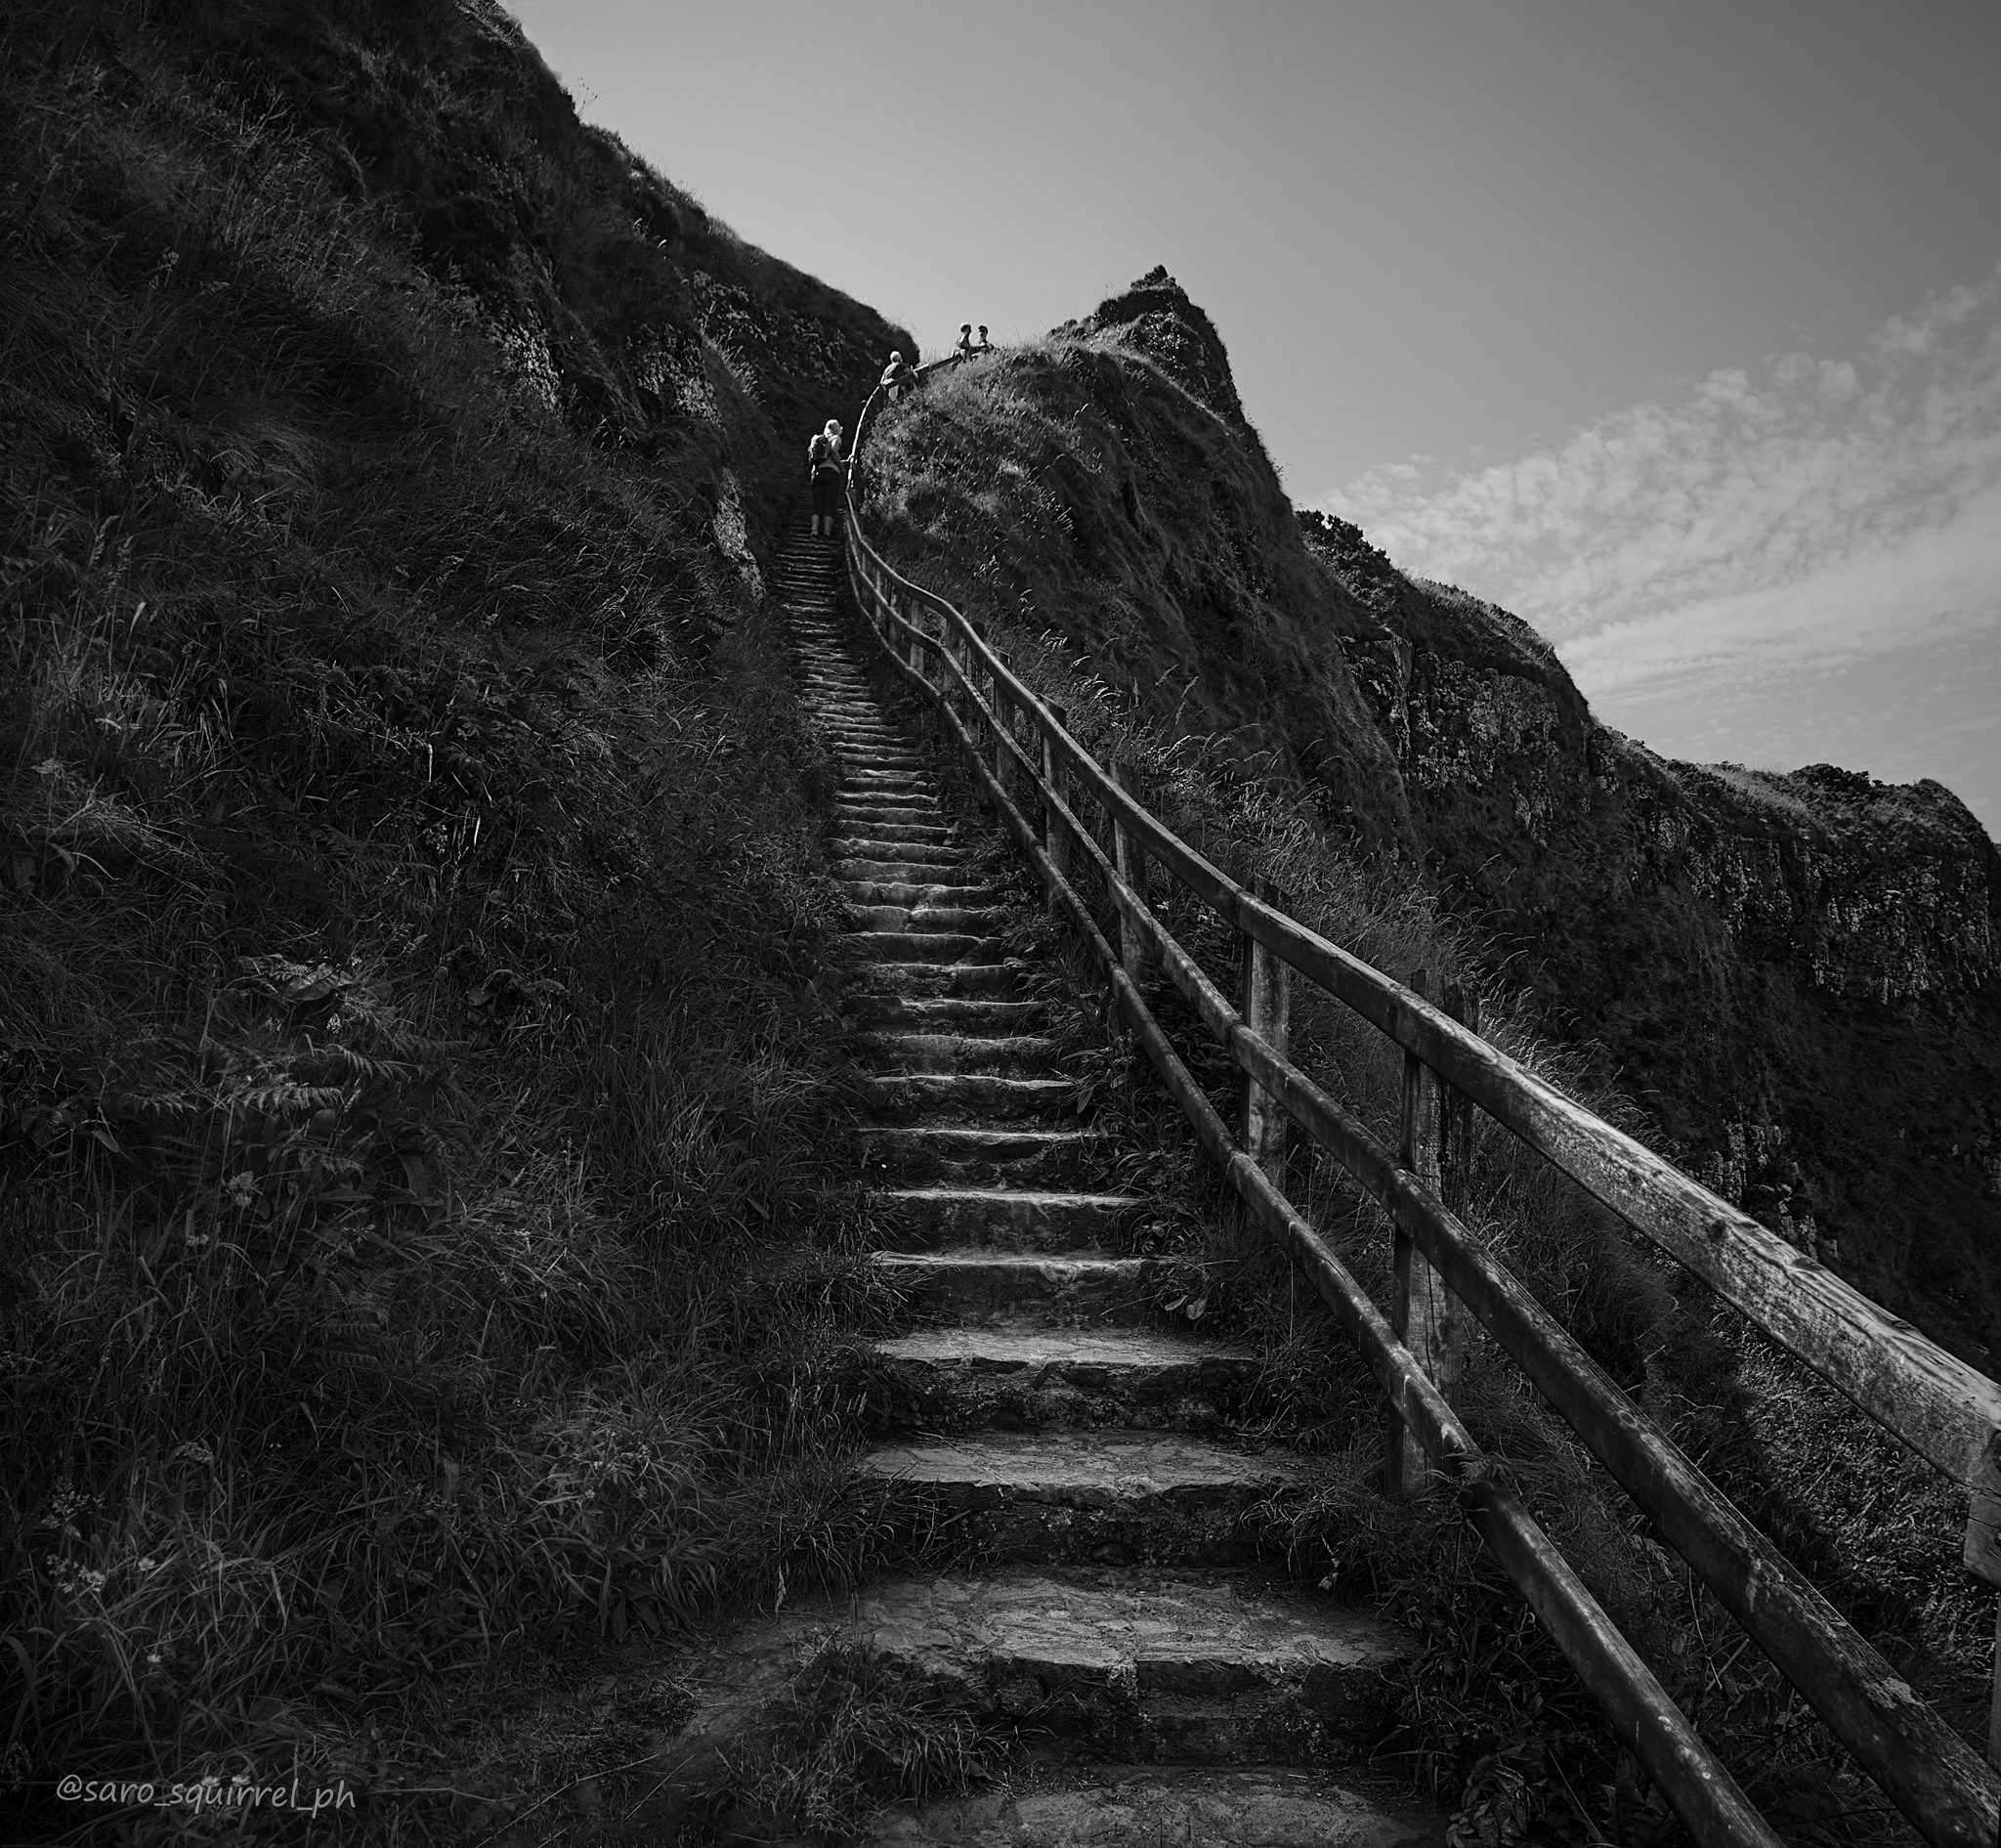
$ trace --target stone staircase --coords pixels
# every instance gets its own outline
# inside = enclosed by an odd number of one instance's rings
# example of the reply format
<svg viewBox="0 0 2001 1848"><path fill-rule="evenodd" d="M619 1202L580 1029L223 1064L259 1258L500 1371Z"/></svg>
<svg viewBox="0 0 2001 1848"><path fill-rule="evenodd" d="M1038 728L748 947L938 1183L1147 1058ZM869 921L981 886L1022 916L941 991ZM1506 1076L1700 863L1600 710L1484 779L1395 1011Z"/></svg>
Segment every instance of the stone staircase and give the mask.
<svg viewBox="0 0 2001 1848"><path fill-rule="evenodd" d="M877 1343L904 1427L864 1464L916 1529L951 1536L940 1568L875 1582L857 1598L777 1619L793 1634L839 1632L916 1671L980 1718L1019 1728L1032 1769L1008 1792L881 1819L876 1841L1411 1844L1443 1841L1443 1820L1361 1768L1390 1721L1384 1671L1403 1657L1406 1634L1368 1613L1300 1595L1257 1559L1251 1510L1305 1491L1311 1475L1302 1460L1236 1434L1232 1417L1256 1368L1251 1354L1174 1325L1155 1308L1155 1261L1130 1255L1128 1232L1148 1202L1108 1182L1120 1151L1080 1117L1039 997L1055 973L1009 955L1003 895L977 873L979 835L943 806L925 754L896 720L873 641L843 609L839 548L799 533L776 570L808 697L841 762L830 857L853 922L842 998L867 1075L864 1148L884 1246L872 1259L908 1290L916 1327Z"/></svg>

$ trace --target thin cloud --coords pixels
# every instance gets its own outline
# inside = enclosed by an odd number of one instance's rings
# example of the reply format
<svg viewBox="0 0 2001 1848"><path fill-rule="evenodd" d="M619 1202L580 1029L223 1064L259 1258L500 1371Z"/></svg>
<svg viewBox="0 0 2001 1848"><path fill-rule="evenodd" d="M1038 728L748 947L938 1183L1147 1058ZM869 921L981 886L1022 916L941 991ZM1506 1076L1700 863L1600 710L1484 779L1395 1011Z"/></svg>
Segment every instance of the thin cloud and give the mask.
<svg viewBox="0 0 2001 1848"><path fill-rule="evenodd" d="M1743 680L1845 666L1898 648L2001 633L2001 268L1980 282L1956 288L1884 323L1851 359L1835 362L1801 354L1710 374L1677 404L1645 403L1576 431L1562 446L1474 472L1452 472L1423 457L1371 470L1321 503L1359 525L1409 573L1458 583L1517 611L1552 636L1588 693Z"/></svg>

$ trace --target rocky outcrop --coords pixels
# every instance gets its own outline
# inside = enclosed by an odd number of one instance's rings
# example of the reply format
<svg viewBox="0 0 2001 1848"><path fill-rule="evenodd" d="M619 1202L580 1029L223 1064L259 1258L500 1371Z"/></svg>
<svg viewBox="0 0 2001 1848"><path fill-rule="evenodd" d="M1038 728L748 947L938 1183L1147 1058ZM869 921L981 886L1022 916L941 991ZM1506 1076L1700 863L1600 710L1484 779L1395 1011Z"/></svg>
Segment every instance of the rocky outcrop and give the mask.
<svg viewBox="0 0 2001 1848"><path fill-rule="evenodd" d="M1427 867L1458 906L1506 946L1555 1017L1604 1049L1606 1076L1642 1100L1687 1165L1721 1192L1980 1359L1999 1335L1994 1278L2001 1243L1994 1135L2001 1019L2001 865L1976 818L1937 783L1894 787L1825 764L1786 774L1672 762L1597 723L1549 647L1514 617L1452 588L1404 580L1353 526L1310 512L1299 517L1309 547L1337 585L1382 623L1382 637L1342 636L1341 648L1396 758Z"/></svg>

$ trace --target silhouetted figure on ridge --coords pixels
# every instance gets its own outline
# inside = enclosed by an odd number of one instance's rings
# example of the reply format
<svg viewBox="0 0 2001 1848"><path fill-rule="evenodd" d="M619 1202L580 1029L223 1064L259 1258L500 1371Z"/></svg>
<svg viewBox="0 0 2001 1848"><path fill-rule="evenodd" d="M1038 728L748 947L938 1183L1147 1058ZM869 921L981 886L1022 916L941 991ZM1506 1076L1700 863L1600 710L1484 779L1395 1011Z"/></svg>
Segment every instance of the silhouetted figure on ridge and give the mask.
<svg viewBox="0 0 2001 1848"><path fill-rule="evenodd" d="M822 431L814 436L809 444L808 457L813 508L812 529L814 537L833 537L845 468L845 459L842 453L842 430L838 420L829 419Z"/></svg>
<svg viewBox="0 0 2001 1848"><path fill-rule="evenodd" d="M988 326L983 323L978 326L978 340L972 351L983 354L991 352L993 348L988 336Z"/></svg>
<svg viewBox="0 0 2001 1848"><path fill-rule="evenodd" d="M972 356L975 349L972 337L972 323L962 323L958 340L955 349L955 358L961 360Z"/></svg>

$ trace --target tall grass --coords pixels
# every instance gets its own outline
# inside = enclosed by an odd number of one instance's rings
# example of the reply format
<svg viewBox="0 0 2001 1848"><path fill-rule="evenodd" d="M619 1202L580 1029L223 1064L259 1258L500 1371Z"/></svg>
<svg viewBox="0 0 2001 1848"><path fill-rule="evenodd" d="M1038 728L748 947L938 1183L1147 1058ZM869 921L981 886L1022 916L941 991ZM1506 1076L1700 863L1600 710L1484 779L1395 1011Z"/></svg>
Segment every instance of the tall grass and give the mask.
<svg viewBox="0 0 2001 1848"><path fill-rule="evenodd" d="M843 1485L859 1410L834 1362L871 1291L830 1255L855 1212L838 1161L840 1037L811 982L834 910L816 853L830 761L795 702L779 631L712 519L732 458L727 429L670 419L644 442L591 409L575 327L556 375L525 364L519 330L408 222L409 193L361 198L284 84L341 44L355 68L457 8L387 12L104 8L93 38L61 9L21 9L0 27L0 154L8 258L0 277L0 1774L16 1835L110 1829L165 1840L185 1817L67 1813L48 1798L54 1776L337 1775L381 1793L407 1778L369 1738L526 1638L675 1636L735 1594L851 1575L870 1537ZM836 391L870 316L823 290L833 322L804 365ZM474 104L438 65L422 73L433 153ZM599 317L609 354L663 272ZM401 1840L428 1827L378 1803L367 1826ZM677 363L705 377L699 337Z"/></svg>

